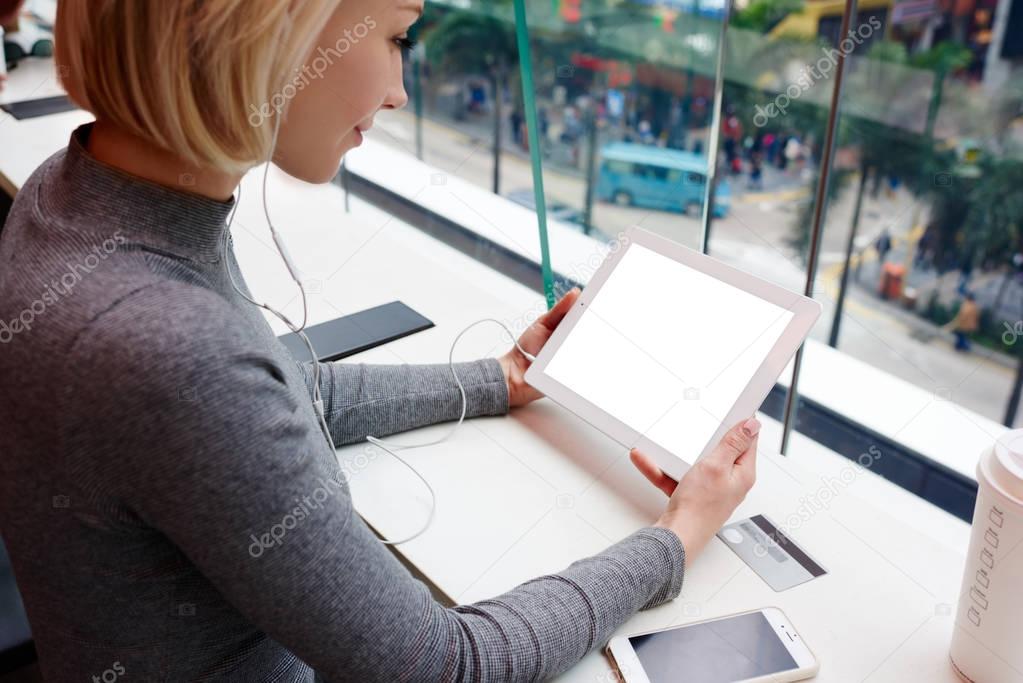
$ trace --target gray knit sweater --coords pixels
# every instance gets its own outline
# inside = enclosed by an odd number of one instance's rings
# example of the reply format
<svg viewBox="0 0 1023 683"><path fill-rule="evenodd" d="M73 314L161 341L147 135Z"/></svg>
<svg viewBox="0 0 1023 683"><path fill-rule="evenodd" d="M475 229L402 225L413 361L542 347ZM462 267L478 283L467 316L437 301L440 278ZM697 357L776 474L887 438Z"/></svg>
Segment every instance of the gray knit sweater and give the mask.
<svg viewBox="0 0 1023 683"><path fill-rule="evenodd" d="M235 294L225 273L228 262L238 272L232 251L221 248L230 203L175 191L121 173L88 155L89 125L74 132L68 147L45 162L22 189L0 237L0 532L9 549L47 680L185 680L312 681L314 670L329 681L521 681L544 679L571 666L637 610L673 598L681 591L685 553L676 535L659 527L642 529L593 557L579 560L558 574L536 578L492 600L446 609L382 546L353 508L346 481L319 427L310 401L311 365L289 355L256 309ZM322 388L330 430L338 445L457 418L461 400L446 366L336 364L323 365ZM456 365L468 391L468 416L499 415L508 411L507 387L496 359Z"/></svg>

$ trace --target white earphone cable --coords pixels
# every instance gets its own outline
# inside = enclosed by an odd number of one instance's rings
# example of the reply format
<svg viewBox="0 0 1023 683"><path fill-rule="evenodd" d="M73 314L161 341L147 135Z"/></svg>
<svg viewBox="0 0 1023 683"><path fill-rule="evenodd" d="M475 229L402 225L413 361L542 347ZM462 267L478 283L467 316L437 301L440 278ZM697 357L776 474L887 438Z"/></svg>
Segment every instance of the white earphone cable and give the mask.
<svg viewBox="0 0 1023 683"><path fill-rule="evenodd" d="M455 338L449 350L448 366L451 374L459 389L462 400L462 409L458 421L442 436L432 441L416 444L405 444L385 441L376 437L367 437L367 440L382 447L385 445L398 450L423 447L434 445L444 442L456 432L463 422L467 411L467 398L464 386L454 370L454 351L461 337L475 326L487 322L491 322L501 326L509 336L516 347L525 357L531 361L535 359L533 355L525 351L520 345L509 328L501 321L491 318L484 318L473 323L462 330Z"/></svg>
<svg viewBox="0 0 1023 683"><path fill-rule="evenodd" d="M235 205L230 213L223 240L225 259L225 268L233 288L242 298L256 306L273 314L304 342L311 356L314 375L312 401L319 423L332 451L336 450L325 415L324 405L320 389L320 364L313 345L304 331L308 321L308 299L297 268L291 259L283 240L277 232L270 217L267 196L267 185L268 175L279 133L281 115L277 115L271 145L262 180L264 214L276 247L291 277L298 287L301 295L303 312L302 325L295 325L289 318L266 303L260 303L243 292L234 277L228 260L230 231L241 200L241 186L239 186ZM523 349L507 325L493 318L485 318L472 323L456 336L449 351L448 363L450 372L458 387L463 402L458 422L440 438L420 444L408 444L394 443L369 435L365 439L389 454L401 463L420 479L430 493L430 511L424 525L412 535L395 541L380 540L384 545L400 545L421 536L431 525L435 515L437 504L436 492L426 478L409 463L393 451L417 448L439 444L449 439L463 423L467 410L467 397L465 389L454 368L454 350L461 337L472 328L484 322L496 323L504 329L517 349L530 361L536 360L534 356Z"/></svg>

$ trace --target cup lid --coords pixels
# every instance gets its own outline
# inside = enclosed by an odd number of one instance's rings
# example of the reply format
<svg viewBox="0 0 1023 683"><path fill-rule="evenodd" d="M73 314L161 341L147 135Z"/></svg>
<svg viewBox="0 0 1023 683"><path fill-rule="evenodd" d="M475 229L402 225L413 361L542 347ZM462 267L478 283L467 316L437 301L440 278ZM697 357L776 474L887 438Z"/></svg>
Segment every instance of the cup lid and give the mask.
<svg viewBox="0 0 1023 683"><path fill-rule="evenodd" d="M996 477L998 485L1005 491L1019 500L1023 500L1023 428L1004 433L995 443L994 454L998 465L992 473Z"/></svg>

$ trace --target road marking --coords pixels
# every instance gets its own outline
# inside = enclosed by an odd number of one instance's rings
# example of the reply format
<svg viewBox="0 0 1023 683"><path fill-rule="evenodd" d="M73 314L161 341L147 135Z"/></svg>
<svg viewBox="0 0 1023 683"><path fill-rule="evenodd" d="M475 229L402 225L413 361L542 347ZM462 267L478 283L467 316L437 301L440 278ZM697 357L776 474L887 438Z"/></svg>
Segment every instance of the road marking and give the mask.
<svg viewBox="0 0 1023 683"><path fill-rule="evenodd" d="M810 192L809 187L801 187L799 188L769 192L747 193L740 195L736 200L736 204L753 204L763 202L780 202L791 201L808 196Z"/></svg>

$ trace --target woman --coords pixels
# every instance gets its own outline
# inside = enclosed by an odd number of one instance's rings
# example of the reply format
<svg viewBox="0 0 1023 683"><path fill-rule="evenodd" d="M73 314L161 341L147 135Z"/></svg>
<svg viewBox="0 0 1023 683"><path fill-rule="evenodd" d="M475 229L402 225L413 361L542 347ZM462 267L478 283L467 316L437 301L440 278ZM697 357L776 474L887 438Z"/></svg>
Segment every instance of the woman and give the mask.
<svg viewBox="0 0 1023 683"><path fill-rule="evenodd" d="M956 338L954 347L956 351L967 352L971 350L970 336L980 328L980 310L977 304L975 295L971 292L966 292L955 316L949 324Z"/></svg>
<svg viewBox="0 0 1023 683"><path fill-rule="evenodd" d="M310 400L313 368L290 357L256 310L232 288L226 269L240 277L225 227L242 174L270 156L289 175L318 184L331 179L344 152L358 145L379 110L405 106L400 64L408 30L422 12L422 0L140 2L136 0L60 0L56 41L58 63L70 96L98 119L74 132L68 147L43 164L19 193L0 243L0 320L9 324L1 355L0 521L34 632L43 672L47 679L230 680L309 681L317 673L326 680L537 680L567 669L637 610L677 596L686 563L693 560L753 484L758 424L753 418L738 426L677 485L637 451L633 462L671 498L658 522L556 575L535 579L495 599L456 608L443 608L384 548L359 518ZM338 445L456 418L462 403L446 366L323 364L320 384L329 431ZM540 397L522 381L528 360L517 348L500 357L455 366L467 389L469 416L501 414ZM524 333L519 343L536 354L578 295L575 291ZM253 541L299 506L304 515L284 537L253 552Z"/></svg>

